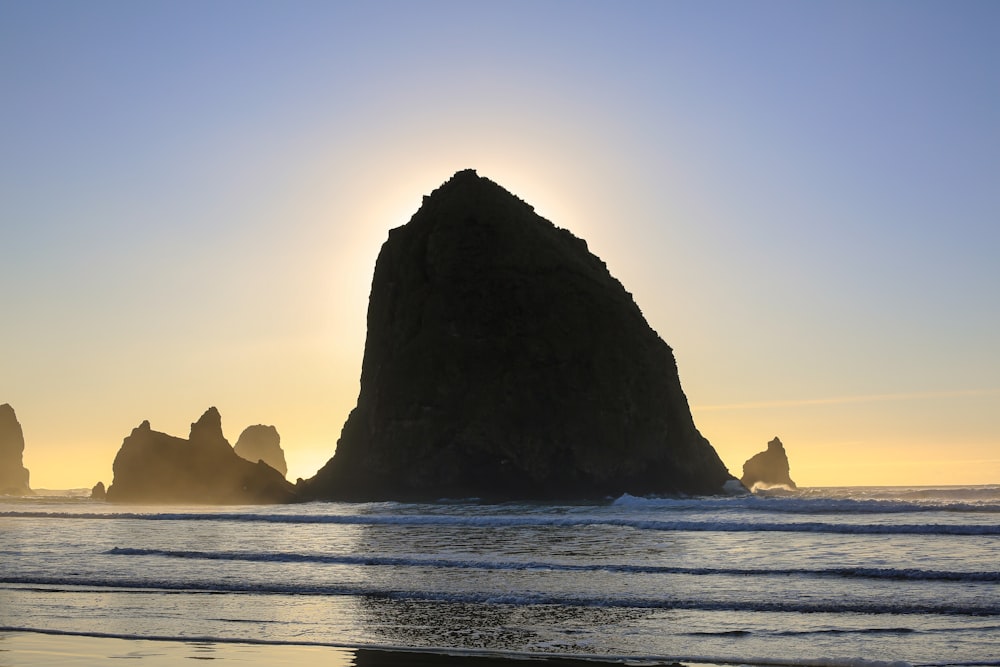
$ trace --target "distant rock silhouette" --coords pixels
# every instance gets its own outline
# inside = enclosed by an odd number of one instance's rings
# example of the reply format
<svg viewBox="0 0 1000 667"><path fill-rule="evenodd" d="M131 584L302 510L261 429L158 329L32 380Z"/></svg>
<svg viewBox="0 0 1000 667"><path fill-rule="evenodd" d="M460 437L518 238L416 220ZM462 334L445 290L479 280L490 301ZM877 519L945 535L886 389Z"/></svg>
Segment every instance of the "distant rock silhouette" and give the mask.
<svg viewBox="0 0 1000 667"><path fill-rule="evenodd" d="M100 481L92 488L90 498L94 500L105 500L107 495L106 489L103 483Z"/></svg>
<svg viewBox="0 0 1000 667"><path fill-rule="evenodd" d="M8 404L2 404L0 408L0 495L32 495L29 485L29 472L23 465L23 453L25 445L22 428L16 417L14 409Z"/></svg>
<svg viewBox="0 0 1000 667"><path fill-rule="evenodd" d="M697 431L679 381L672 349L650 328L633 299L582 240L535 214L533 208L491 181L469 170L460 172L426 198L409 223L390 232L376 263L368 310L368 328L358 403L345 424L334 457L301 489L305 497L356 500L476 497L490 500L598 498L623 494L715 494L732 478L708 441Z"/></svg>
<svg viewBox="0 0 1000 667"><path fill-rule="evenodd" d="M187 440L151 430L149 421L144 421L126 437L114 461L114 479L107 491L107 500L114 502L158 502L219 504L288 502L296 499L296 492L280 473L264 463L252 463L238 456L223 435L220 413L213 406L192 427Z"/></svg>
<svg viewBox="0 0 1000 667"><path fill-rule="evenodd" d="M280 445L280 436L275 426L255 425L246 428L239 437L234 447L236 454L245 459L254 463L261 460L285 476L287 475L287 467L284 453Z"/></svg>
<svg viewBox="0 0 1000 667"><path fill-rule="evenodd" d="M793 489L797 487L790 477L790 469L788 459L782 443L776 436L767 446L766 450L756 454L746 461L743 466L743 474L741 481L746 488L752 490L755 485L768 486L785 486Z"/></svg>

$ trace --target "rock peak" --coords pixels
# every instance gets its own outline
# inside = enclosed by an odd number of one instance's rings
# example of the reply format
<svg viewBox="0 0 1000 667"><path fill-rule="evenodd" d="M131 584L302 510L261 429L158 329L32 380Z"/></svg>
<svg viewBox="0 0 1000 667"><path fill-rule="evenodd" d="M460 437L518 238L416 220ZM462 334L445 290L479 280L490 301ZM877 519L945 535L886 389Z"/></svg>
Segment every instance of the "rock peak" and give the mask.
<svg viewBox="0 0 1000 667"><path fill-rule="evenodd" d="M472 179L478 179L480 178L476 170L476 169L470 168L457 171L449 180L449 182L461 180Z"/></svg>
<svg viewBox="0 0 1000 667"><path fill-rule="evenodd" d="M221 440L225 441L222 429L221 420L221 415L215 406L208 409L196 422L192 423L189 438L193 442L209 442Z"/></svg>
<svg viewBox="0 0 1000 667"><path fill-rule="evenodd" d="M534 208L512 193L490 179L479 175L473 168L457 172L447 181L423 198L423 205L411 221L413 224L418 218L424 222L416 224L432 224L460 215L459 222L481 222L481 216L486 213L492 220L505 219L507 223L526 222L523 213L534 213ZM552 226L547 220L534 215L533 221Z"/></svg>
<svg viewBox="0 0 1000 667"><path fill-rule="evenodd" d="M741 481L747 489L751 490L756 486L766 487L773 486L782 486L794 489L798 487L790 477L790 468L786 452L780 440L777 436L768 442L766 450L754 455L744 463Z"/></svg>
<svg viewBox="0 0 1000 667"><path fill-rule="evenodd" d="M731 477L709 443L698 433L679 382L672 351L649 326L631 296L580 238L537 215L531 206L474 170L463 170L429 195L407 224L391 231L377 259L368 310L368 327L358 403L344 427L334 458L305 487L307 497L364 500L476 497L494 499L597 498L624 493L716 493Z"/></svg>
<svg viewBox="0 0 1000 667"><path fill-rule="evenodd" d="M25 445L22 428L11 405L7 403L0 405L0 495L31 495L29 484L29 472L23 465L23 454Z"/></svg>
<svg viewBox="0 0 1000 667"><path fill-rule="evenodd" d="M283 476L287 475L287 465L283 451L280 446L280 436L275 426L258 424L247 427L240 435L234 447L235 453L241 457L254 463L261 461L278 471Z"/></svg>
<svg viewBox="0 0 1000 667"><path fill-rule="evenodd" d="M288 502L297 498L294 487L285 480L282 474L268 466L246 461L235 453L223 436L219 411L213 407L206 411L192 426L188 440L153 431L146 420L124 440L113 464L114 480L106 491L107 500L114 502L170 502L215 503L261 503ZM95 487L95 498L100 496L99 490Z"/></svg>

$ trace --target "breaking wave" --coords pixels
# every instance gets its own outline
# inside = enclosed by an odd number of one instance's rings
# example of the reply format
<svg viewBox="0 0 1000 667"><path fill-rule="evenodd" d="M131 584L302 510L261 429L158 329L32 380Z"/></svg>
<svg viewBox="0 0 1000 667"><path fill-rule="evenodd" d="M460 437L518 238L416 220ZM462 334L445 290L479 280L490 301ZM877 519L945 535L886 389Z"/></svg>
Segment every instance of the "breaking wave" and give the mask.
<svg viewBox="0 0 1000 667"><path fill-rule="evenodd" d="M531 561L397 557L392 556L319 554L275 552L193 551L116 547L108 553L119 556L145 556L218 561L337 564L342 565L503 570L529 570L609 572L644 574L677 574L699 576L719 575L724 576L811 576L906 581L989 582L1000 582L1000 571L972 572L882 568L847 567L843 568L785 568L769 569L747 568L698 568L652 565L587 563L577 564L546 561Z"/></svg>
<svg viewBox="0 0 1000 667"><path fill-rule="evenodd" d="M643 609L751 612L831 613L893 614L898 615L929 614L986 617L1000 616L1000 599L975 599L962 604L944 600L911 604L902 599L856 600L763 600L718 600L676 597L630 596L594 596L581 593L549 593L537 591L482 591L404 590L367 585L312 583L256 582L191 580L158 581L151 579L119 579L88 576L77 577L17 576L0 576L0 583L40 591L67 593L98 589L111 592L198 594L236 593L266 595L352 596L375 599L428 601L456 603L523 606L530 605L558 605L570 607L611 607Z"/></svg>
<svg viewBox="0 0 1000 667"><path fill-rule="evenodd" d="M676 532L798 532L869 535L1000 535L1000 523L930 523L908 524L878 523L843 523L819 521L782 521L778 522L737 520L669 520L587 515L458 515L436 514L293 514L237 513L75 513L15 511L0 513L0 518L18 518L82 520L193 521L299 524L384 525L404 526L411 525L496 528L519 527L557 527L608 526L642 530Z"/></svg>

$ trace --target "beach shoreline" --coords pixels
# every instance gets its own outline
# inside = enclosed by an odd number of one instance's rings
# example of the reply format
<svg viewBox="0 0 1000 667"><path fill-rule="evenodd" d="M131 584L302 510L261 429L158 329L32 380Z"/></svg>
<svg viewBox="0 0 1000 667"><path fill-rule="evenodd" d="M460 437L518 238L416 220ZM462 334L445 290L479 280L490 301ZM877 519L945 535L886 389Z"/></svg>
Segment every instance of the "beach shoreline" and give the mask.
<svg viewBox="0 0 1000 667"><path fill-rule="evenodd" d="M211 660L229 664L273 666L320 664L330 667L598 667L604 665L640 665L681 667L681 663L603 656L590 657L540 654L520 654L470 650L326 645L313 643L226 641L210 638L125 637L112 635L79 634L55 631L2 630L0 634L0 667L95 667L120 659L139 660L144 667L166 667L187 660ZM707 667L708 663L685 662L682 667Z"/></svg>

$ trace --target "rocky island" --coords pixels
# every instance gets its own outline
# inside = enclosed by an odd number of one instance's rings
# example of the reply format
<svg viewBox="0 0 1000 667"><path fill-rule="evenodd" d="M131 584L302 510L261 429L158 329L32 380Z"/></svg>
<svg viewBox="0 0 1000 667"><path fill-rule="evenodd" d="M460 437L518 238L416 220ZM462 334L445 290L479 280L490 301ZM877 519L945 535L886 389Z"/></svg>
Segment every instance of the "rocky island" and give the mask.
<svg viewBox="0 0 1000 667"><path fill-rule="evenodd" d="M459 172L429 196L407 224L391 231L378 256L371 288L359 399L344 426L333 459L299 488L304 498L350 500L432 500L444 498L519 499L594 499L623 494L716 494L732 477L709 442L697 430L679 380L673 351L648 324L631 296L583 240L536 214L532 207L493 182L468 170Z"/></svg>
<svg viewBox="0 0 1000 667"><path fill-rule="evenodd" d="M748 489L752 489L756 486L768 487L777 486L783 486L792 489L798 488L790 476L790 469L788 459L784 447L779 438L776 437L768 443L765 451L756 454L746 461L743 466L743 474L740 481Z"/></svg>
<svg viewBox="0 0 1000 667"><path fill-rule="evenodd" d="M188 440L151 430L149 421L144 421L125 438L113 464L114 479L106 492L106 499L111 502L226 504L254 504L291 502L298 498L295 487L285 480L283 474L263 462L252 463L238 456L223 435L220 412L214 407L206 411L198 421L192 424Z"/></svg>
<svg viewBox="0 0 1000 667"><path fill-rule="evenodd" d="M11 405L4 404L0 406L0 495L32 495L29 485L29 472L23 465L23 453L25 445L22 428Z"/></svg>
<svg viewBox="0 0 1000 667"><path fill-rule="evenodd" d="M280 445L280 436L276 428L272 425L255 425L246 427L239 437L234 447L234 452L242 458L252 462L262 461L282 474L283 477L287 475L287 466L283 450Z"/></svg>

